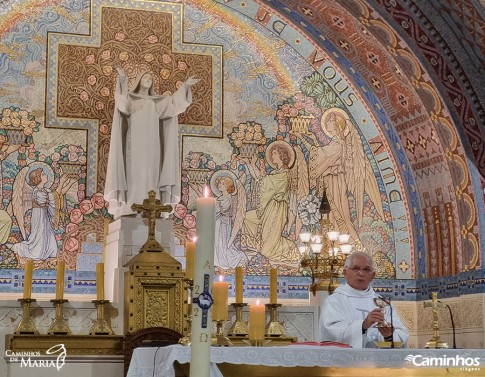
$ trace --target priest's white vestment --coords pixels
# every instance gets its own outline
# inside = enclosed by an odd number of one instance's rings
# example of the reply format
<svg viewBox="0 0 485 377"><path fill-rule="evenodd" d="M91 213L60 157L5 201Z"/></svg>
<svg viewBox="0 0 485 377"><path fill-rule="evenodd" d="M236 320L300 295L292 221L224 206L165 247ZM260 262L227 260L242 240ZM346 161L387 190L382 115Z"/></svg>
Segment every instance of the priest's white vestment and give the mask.
<svg viewBox="0 0 485 377"><path fill-rule="evenodd" d="M384 339L376 327L372 326L363 335L362 324L369 312L376 308L374 301L375 292L371 287L363 291L355 289L346 284L340 286L323 302L320 319L321 332L323 341L334 341L344 343L356 348L376 348L375 341L383 341ZM393 339L396 342L403 342L405 347L408 337L408 331L402 323L395 308L392 306L392 320L394 328ZM390 323L391 321L389 308L386 308L384 312L386 321Z"/></svg>

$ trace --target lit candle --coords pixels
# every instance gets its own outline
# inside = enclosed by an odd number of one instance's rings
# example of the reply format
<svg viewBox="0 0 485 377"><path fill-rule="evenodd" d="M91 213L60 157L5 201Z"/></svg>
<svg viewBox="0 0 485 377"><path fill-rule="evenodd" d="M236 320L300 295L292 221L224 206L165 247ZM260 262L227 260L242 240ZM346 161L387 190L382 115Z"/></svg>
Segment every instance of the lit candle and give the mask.
<svg viewBox="0 0 485 377"><path fill-rule="evenodd" d="M195 254L194 256L196 245L194 241L187 241L186 244L186 268L185 275L186 279L188 279L193 280L194 276L194 260Z"/></svg>
<svg viewBox="0 0 485 377"><path fill-rule="evenodd" d="M271 267L270 272L270 304L277 304L277 269Z"/></svg>
<svg viewBox="0 0 485 377"><path fill-rule="evenodd" d="M250 305L249 322L249 340L263 340L265 333L265 306L260 304L258 299L255 305Z"/></svg>
<svg viewBox="0 0 485 377"><path fill-rule="evenodd" d="M235 270L235 289L236 303L243 303L243 274L242 267L236 267Z"/></svg>
<svg viewBox="0 0 485 377"><path fill-rule="evenodd" d="M33 270L33 260L31 259L27 259L25 263L24 280L23 300L24 299L30 299L31 297L32 288Z"/></svg>
<svg viewBox="0 0 485 377"><path fill-rule="evenodd" d="M201 298L206 302L208 297L204 298L202 294L212 292L212 286L214 271L215 220L215 211L216 199L208 196L208 189L206 188L204 198L198 198L196 201L196 230L197 238L194 262L193 299ZM193 302L192 307L191 340L191 365L195 367L190 368L190 377L210 377L210 361L212 329L212 307L203 309L201 303Z"/></svg>
<svg viewBox="0 0 485 377"><path fill-rule="evenodd" d="M56 287L56 300L63 300L64 286L65 262L62 259L61 261L58 261L57 266Z"/></svg>
<svg viewBox="0 0 485 377"><path fill-rule="evenodd" d="M97 300L102 301L100 300L104 300L104 263L97 263L96 266L96 284Z"/></svg>
<svg viewBox="0 0 485 377"><path fill-rule="evenodd" d="M213 316L213 320L224 321L228 319L228 293L229 283L221 280L224 278L220 276L218 281L213 282L213 289L214 303Z"/></svg>

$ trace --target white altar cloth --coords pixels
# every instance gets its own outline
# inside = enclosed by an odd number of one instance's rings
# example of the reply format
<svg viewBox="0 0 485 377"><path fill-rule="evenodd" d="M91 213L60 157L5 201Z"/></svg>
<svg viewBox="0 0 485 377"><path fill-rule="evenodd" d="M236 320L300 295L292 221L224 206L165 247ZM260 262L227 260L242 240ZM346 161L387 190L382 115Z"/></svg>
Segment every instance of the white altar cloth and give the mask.
<svg viewBox="0 0 485 377"><path fill-rule="evenodd" d="M479 358L482 372L485 368L485 350L457 349L443 349L439 350L429 349L353 349L330 346L291 345L289 346L267 347L232 346L228 347L211 347L211 377L223 377L216 364L221 363L255 365L294 367L319 367L376 368L423 368L427 366L416 366L405 358L416 357L420 362L426 358L439 358L445 356L449 358ZM175 377L175 370L173 365L176 360L181 364L189 363L191 356L191 348L179 345L163 347L139 348L134 350L127 377Z"/></svg>

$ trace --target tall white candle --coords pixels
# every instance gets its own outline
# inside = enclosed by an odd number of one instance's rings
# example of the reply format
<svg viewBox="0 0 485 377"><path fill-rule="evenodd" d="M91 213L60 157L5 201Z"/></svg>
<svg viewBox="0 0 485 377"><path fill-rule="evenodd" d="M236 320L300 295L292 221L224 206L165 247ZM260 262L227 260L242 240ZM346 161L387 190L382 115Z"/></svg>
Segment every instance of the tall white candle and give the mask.
<svg viewBox="0 0 485 377"><path fill-rule="evenodd" d="M191 360L190 377L210 377L210 363L212 328L212 290L214 270L215 219L215 208L216 200L208 195L207 188L205 198L198 198L196 202L196 230L197 238L194 265L193 302L192 306L191 345Z"/></svg>

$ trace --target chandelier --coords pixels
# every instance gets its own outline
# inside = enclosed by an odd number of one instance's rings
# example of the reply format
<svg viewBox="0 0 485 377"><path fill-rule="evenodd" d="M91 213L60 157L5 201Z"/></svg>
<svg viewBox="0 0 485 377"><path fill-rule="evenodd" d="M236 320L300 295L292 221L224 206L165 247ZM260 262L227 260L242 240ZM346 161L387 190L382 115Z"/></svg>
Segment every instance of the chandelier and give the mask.
<svg viewBox="0 0 485 377"><path fill-rule="evenodd" d="M353 245L349 243L350 235L346 234L340 234L340 232L332 229L329 217L331 210L329 202L324 189L322 200L319 207L320 217L320 232L314 233L305 232L299 234L301 245L299 249L301 255L300 264L302 268L310 271L312 279L312 283L310 289L315 296L317 290L326 290L332 293L335 287L336 280L342 276L343 267L348 256L352 250Z"/></svg>

